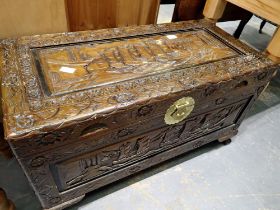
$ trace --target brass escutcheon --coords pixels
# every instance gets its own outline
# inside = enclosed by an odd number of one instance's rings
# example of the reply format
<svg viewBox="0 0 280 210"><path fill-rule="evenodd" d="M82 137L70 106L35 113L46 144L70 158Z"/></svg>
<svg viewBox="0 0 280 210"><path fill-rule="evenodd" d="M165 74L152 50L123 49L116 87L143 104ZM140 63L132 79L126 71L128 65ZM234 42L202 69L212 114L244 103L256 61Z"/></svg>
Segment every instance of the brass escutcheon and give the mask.
<svg viewBox="0 0 280 210"><path fill-rule="evenodd" d="M195 103L194 99L191 97L183 97L175 102L167 109L164 120L165 120L165 123L169 125L178 123L185 119L189 116L192 111L194 107Z"/></svg>

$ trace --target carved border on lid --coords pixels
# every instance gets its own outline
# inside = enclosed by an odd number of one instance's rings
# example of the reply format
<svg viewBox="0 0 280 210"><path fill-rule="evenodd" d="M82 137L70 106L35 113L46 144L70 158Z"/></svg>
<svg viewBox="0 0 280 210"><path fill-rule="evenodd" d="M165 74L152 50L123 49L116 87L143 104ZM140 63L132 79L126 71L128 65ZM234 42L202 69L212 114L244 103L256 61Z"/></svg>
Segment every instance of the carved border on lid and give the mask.
<svg viewBox="0 0 280 210"><path fill-rule="evenodd" d="M186 90L210 83L216 83L229 80L242 74L250 73L254 70L259 70L273 65L270 61L261 57L254 51L222 32L211 24L202 20L201 22L183 22L153 26L153 25L130 27L71 33L66 33L47 35L24 37L14 40L3 40L1 44L2 48L1 58L2 78L2 85L4 116L4 124L7 137L11 139L23 138L27 136L31 136L57 129L71 124L78 120L93 119L105 113L115 112L119 109L133 104L139 101L150 100L150 98L160 97L170 93ZM48 97L44 96L33 62L30 48L89 41L137 35L171 31L195 27L206 28L216 35L246 54L238 57L222 60L212 63L189 68L188 71L181 69L123 82L72 93L60 96ZM213 81L209 81L209 72L216 75Z"/></svg>

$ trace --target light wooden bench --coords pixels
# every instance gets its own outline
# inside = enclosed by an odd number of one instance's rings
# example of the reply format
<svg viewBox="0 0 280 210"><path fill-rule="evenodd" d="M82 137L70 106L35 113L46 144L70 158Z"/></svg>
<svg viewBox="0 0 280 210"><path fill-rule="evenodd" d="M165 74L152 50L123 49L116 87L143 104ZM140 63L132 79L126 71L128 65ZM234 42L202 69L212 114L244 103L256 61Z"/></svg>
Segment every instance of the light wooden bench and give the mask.
<svg viewBox="0 0 280 210"><path fill-rule="evenodd" d="M215 21L219 19L222 15L226 6L227 2L229 2L249 11L261 17L278 25L280 25L280 0L207 0L204 10L203 15L204 13L205 18L210 19ZM280 31L278 27L273 37L266 50L266 52L271 59L279 63L280 63Z"/></svg>

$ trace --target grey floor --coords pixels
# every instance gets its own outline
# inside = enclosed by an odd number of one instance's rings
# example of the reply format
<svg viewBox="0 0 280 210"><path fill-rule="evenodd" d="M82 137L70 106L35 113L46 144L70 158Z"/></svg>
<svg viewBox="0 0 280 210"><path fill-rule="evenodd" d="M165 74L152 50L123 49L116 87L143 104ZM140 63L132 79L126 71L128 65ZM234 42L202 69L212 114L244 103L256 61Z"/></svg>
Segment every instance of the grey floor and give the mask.
<svg viewBox="0 0 280 210"><path fill-rule="evenodd" d="M178 157L132 177L116 183L87 195L83 201L68 210L72 210L176 210L280 210L280 90L280 74L278 74L258 100L240 128L237 136L233 138L233 142L226 147L214 142L193 152ZM9 196L15 203L18 210L35 210L40 209L39 203L15 159L7 161L0 156L0 186L6 190ZM258 49L264 49L276 28L269 24L265 26L263 34L257 34L260 20L254 17L246 27L242 35L241 40ZM169 22L172 14L172 5L165 5L160 9L159 22ZM239 22L218 23L218 26L230 33L234 31Z"/></svg>

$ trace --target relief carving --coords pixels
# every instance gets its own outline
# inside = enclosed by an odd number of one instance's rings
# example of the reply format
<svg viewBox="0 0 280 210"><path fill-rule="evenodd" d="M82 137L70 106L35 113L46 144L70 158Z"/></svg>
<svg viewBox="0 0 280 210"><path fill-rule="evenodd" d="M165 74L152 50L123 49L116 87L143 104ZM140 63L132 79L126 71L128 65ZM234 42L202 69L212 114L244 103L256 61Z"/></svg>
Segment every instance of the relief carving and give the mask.
<svg viewBox="0 0 280 210"><path fill-rule="evenodd" d="M141 117L141 116L145 116L149 114L153 111L153 106L151 105L148 105L144 106L138 109L138 114L137 115Z"/></svg>
<svg viewBox="0 0 280 210"><path fill-rule="evenodd" d="M155 153L168 148L173 147L190 139L194 136L201 136L212 131L222 128L227 119L231 116L237 116L240 111L245 104L243 103L239 103L227 107L218 109L218 110L195 117L184 122L155 131L149 135L125 141L95 152L79 160L73 161L70 165L64 164L56 166L59 174L64 174L60 179L66 184L62 184L63 189L69 188L77 184L101 175L105 172L108 172L128 164L132 161L139 160L147 155ZM78 168L74 174L66 174L67 168L72 166ZM201 146L204 142L199 142L194 145L194 148Z"/></svg>
<svg viewBox="0 0 280 210"><path fill-rule="evenodd" d="M113 113L104 113L103 110L112 110L116 113L120 111L118 99L111 96L119 96L121 103L148 101L152 103L159 98L166 100L179 92L186 91L199 92L199 97L214 93L212 88L203 93L206 83L208 87L217 84L225 83L224 92L230 91L238 77L254 77L255 81L249 84L252 89L260 71L275 71L278 67L258 54L215 29L213 25L202 22L176 23L157 26L146 26L117 29L27 37L14 40L1 40L0 64L2 80L3 106L6 111L5 117L7 133L26 138L12 143L24 166L41 200L49 208L94 189L96 183L88 183L76 189L59 193L56 185L50 175L50 163L62 163L57 169L72 173L67 173L67 177L59 177L64 184L63 189L67 189L84 182L126 166L140 160L144 157L163 151L210 132L228 125L227 118L232 123L243 106L236 106L231 109L215 111L188 120L169 129L164 128L154 134L145 135L138 138L117 143L109 139L97 139L100 145L112 145L94 152L95 145L85 140L78 147L74 140L69 142L68 148L63 146L51 146L58 142L73 138L74 134L67 137L57 134L50 134L65 125L75 127L79 118L85 116L93 120L100 116L107 117ZM76 65L82 68L82 74L74 78L62 77L60 73L51 70L49 76L53 81L54 86L59 86L63 89L46 90L49 84L42 85L33 61L33 55L34 49L61 49L66 49L70 46L74 46L65 51L66 55L60 62L55 55L55 62L59 65L69 61L67 67L71 68ZM183 37L179 40L167 42L134 43L126 45L124 49L118 46L114 46L110 49L102 49L100 54L84 52L81 48L85 45L90 48L102 39L113 39L123 41L125 36L143 35L153 37L159 32L163 35L180 33L190 34L193 38ZM98 73L110 73L113 82L97 81ZM141 165L129 168L129 174L141 169ZM34 157L36 149L40 149L45 156ZM199 49L191 49L190 45L196 42ZM27 157L23 155L27 149L33 153ZM60 162L77 156L73 162ZM206 140L195 143L194 147L204 144ZM138 116L145 115L149 111L142 110ZM73 164L74 171L68 170L69 164ZM121 93L133 93L133 97L126 96ZM259 79L268 80L267 76L259 76ZM203 49L206 45L210 45L210 49ZM223 51L222 55L214 50ZM199 34L198 30L202 30L204 34ZM214 37L221 37L222 42ZM197 31L189 32L195 27ZM46 154L47 149L52 152ZM78 156L82 154L89 154L84 156ZM176 137L171 140L172 135ZM184 54L183 59L179 58ZM123 78L118 77L124 74Z"/></svg>
<svg viewBox="0 0 280 210"><path fill-rule="evenodd" d="M204 143L204 141L199 141L197 142L193 145L194 150L195 149L201 147Z"/></svg>
<svg viewBox="0 0 280 210"><path fill-rule="evenodd" d="M30 128L32 127L34 123L34 119L32 115L19 115L15 116L15 117L17 125L18 126L21 128Z"/></svg>
<svg viewBox="0 0 280 210"><path fill-rule="evenodd" d="M217 88L213 86L208 86L210 87L207 87L204 94L206 95L204 96L209 96L213 94L217 89Z"/></svg>
<svg viewBox="0 0 280 210"><path fill-rule="evenodd" d="M50 202L53 204L55 204L61 201L61 197L50 197Z"/></svg>
<svg viewBox="0 0 280 210"><path fill-rule="evenodd" d="M40 167L41 166L46 162L46 158L43 156L39 156L37 157L33 159L32 159L30 164L31 166L37 168L35 167Z"/></svg>
<svg viewBox="0 0 280 210"><path fill-rule="evenodd" d="M57 142L60 142L66 140L71 136L73 129L74 128L67 128L59 131L55 131L50 133L47 133L42 135L37 138L34 139L35 143L36 141L37 146L45 146L53 144Z"/></svg>
<svg viewBox="0 0 280 210"><path fill-rule="evenodd" d="M150 147L151 139L147 136L145 136L137 139L136 148L136 153L139 154L144 154L148 152Z"/></svg>
<svg viewBox="0 0 280 210"><path fill-rule="evenodd" d="M113 96L112 97L108 99L108 102L112 104L119 103L124 103L129 102L135 99L135 96L131 93L120 93L120 94Z"/></svg>
<svg viewBox="0 0 280 210"><path fill-rule="evenodd" d="M160 26L143 26L141 30L131 30L125 29L122 36L134 34L138 35L147 34L140 39L116 39L111 43L94 42L95 40L115 38L112 29L92 32L79 33L75 35L71 34L49 35L43 38L39 36L30 38L26 37L18 39L1 41L3 62L1 63L3 80L3 86L12 86L17 88L6 88L3 97L4 104L9 113L5 120L10 122L7 128L8 134L22 135L24 133L26 137L31 137L35 134L30 130L28 125L22 125L16 122L15 115L35 115L39 117L32 121L37 135L43 126L49 125L54 121L60 122L62 126L65 121L82 114L94 116L99 110L111 109L118 103L125 103L134 100L140 100L155 96L161 96L169 92L173 92L196 87L206 82L209 78L209 73L216 75L216 79L222 82L252 70L256 67L260 69L270 65L272 69L277 69L268 60L256 55L249 50L247 54L241 54L231 47L227 40L221 41L210 34L219 34L211 25L206 25L212 29L210 33L197 23L178 23L174 28L170 25ZM53 84L65 89L56 89L56 94L47 88L52 79L46 81L46 88L39 80L38 73L33 62L36 49L39 57L46 58L40 61L45 73L42 77L53 77ZM60 70L56 65L64 66L71 68L77 65L83 73L71 79L70 73L67 77L57 76L58 72L53 69ZM97 77L96 72L108 72L113 77L103 77L112 79L113 83L106 83L106 81L96 81ZM241 51L247 49L238 43L234 43ZM197 30L185 30L196 24ZM48 132L55 130L57 126L49 126ZM63 51L61 60L55 55ZM147 71L152 74L148 77L142 77L141 74L147 75ZM213 90L209 89L205 94L210 95ZM81 98L75 90L85 95ZM133 96L121 94L133 92ZM206 65L205 61L213 61L218 60ZM181 69L189 66L188 71ZM47 113L41 118L40 113ZM163 34L155 34L160 31ZM64 80L70 80L64 84ZM103 49L98 52L97 48ZM176 70L171 73L170 69ZM118 80L120 75L124 76ZM107 68L110 64L112 68ZM129 68L133 65L133 70ZM229 67L239 67L234 69ZM13 101L9 105L8 101ZM97 84L106 84L101 86Z"/></svg>
<svg viewBox="0 0 280 210"><path fill-rule="evenodd" d="M171 34L161 35L156 34L139 38L132 38L124 40L117 40L105 42L85 44L80 44L76 46L57 47L35 50L38 62L40 60L40 66L46 78L45 82L51 92L56 93L69 92L69 90L78 90L82 88L92 87L105 83L121 81L136 78L150 74L164 71L169 68L185 65L191 65L216 59L224 58L236 55L236 52L220 42L204 31L200 30L196 31L179 32ZM69 75L69 71L74 72Z"/></svg>
<svg viewBox="0 0 280 210"><path fill-rule="evenodd" d="M119 138L124 137L133 133L134 131L134 129L130 128L125 128L120 130L119 129L117 136Z"/></svg>
<svg viewBox="0 0 280 210"><path fill-rule="evenodd" d="M224 98L220 98L216 100L215 104L218 105L219 105L223 104L226 99Z"/></svg>
<svg viewBox="0 0 280 210"><path fill-rule="evenodd" d="M10 87L14 87L19 86L19 80L17 74L13 73L10 74L4 78L3 77L2 85L5 86Z"/></svg>

